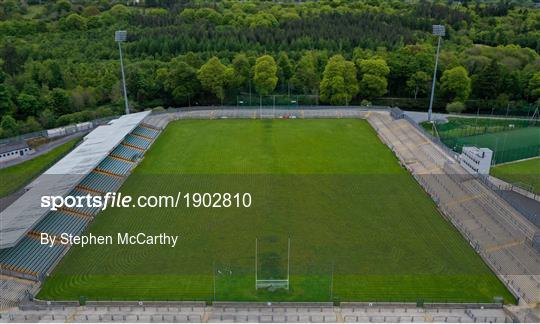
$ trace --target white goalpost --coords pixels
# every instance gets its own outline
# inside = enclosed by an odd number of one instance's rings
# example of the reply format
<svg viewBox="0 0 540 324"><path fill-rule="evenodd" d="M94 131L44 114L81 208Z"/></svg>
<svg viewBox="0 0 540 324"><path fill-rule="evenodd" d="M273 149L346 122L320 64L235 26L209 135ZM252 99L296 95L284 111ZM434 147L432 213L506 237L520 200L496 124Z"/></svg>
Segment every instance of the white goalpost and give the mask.
<svg viewBox="0 0 540 324"><path fill-rule="evenodd" d="M289 236L287 243L287 263L286 278L260 278L258 268L259 242L258 238L255 239L255 290L262 289L274 290L277 289L284 289L289 290L290 268L290 252L291 240Z"/></svg>

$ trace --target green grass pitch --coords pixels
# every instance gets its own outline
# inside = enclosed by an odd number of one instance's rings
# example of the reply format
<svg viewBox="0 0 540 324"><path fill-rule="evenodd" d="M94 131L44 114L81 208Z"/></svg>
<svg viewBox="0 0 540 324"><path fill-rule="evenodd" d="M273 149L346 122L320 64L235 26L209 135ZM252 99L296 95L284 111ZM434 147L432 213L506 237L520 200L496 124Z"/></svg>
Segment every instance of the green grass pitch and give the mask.
<svg viewBox="0 0 540 324"><path fill-rule="evenodd" d="M157 208L109 209L99 214L88 230L95 234L114 234L118 232L175 233L182 235L176 248L160 246L100 246L74 247L45 282L37 298L73 301L84 295L88 300L176 300L279 301L448 301L491 302L495 296L503 296L506 302L516 301L460 235L439 213L430 198L404 169L366 121L351 119L329 120L193 120L173 122L167 127L147 153L145 158L121 188L121 193L134 195L185 192L250 192L253 198L251 208ZM261 238L260 275L276 278L283 275L286 263L286 240L291 236L290 291L255 290L255 237Z"/></svg>
<svg viewBox="0 0 540 324"><path fill-rule="evenodd" d="M32 159L10 167L5 168L0 170L0 197L6 196L16 191L42 173L55 162L72 150L80 139L76 138L65 143L42 155L36 157Z"/></svg>
<svg viewBox="0 0 540 324"><path fill-rule="evenodd" d="M519 184L524 184L526 188L531 188L535 193L540 194L540 157L531 159L499 165L492 168L490 172L493 176L497 177L510 183Z"/></svg>

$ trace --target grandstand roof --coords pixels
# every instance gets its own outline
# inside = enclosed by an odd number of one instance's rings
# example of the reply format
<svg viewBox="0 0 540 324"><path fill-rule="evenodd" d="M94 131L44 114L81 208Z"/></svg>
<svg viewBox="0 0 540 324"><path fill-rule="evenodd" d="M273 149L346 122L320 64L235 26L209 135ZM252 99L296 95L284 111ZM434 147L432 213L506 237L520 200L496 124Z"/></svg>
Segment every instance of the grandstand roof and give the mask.
<svg viewBox="0 0 540 324"><path fill-rule="evenodd" d="M26 192L8 207L0 213L0 249L12 247L44 217L49 210L41 206L41 197L45 195L52 195L65 196L111 152L150 112L146 111L123 116L97 128L85 136L81 144L45 172L25 188Z"/></svg>

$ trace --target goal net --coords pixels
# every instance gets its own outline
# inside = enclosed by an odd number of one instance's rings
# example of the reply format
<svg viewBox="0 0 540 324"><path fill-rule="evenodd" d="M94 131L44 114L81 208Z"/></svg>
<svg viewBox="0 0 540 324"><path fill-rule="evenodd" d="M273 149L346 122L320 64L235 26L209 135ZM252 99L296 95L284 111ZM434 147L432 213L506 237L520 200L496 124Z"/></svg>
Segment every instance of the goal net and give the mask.
<svg viewBox="0 0 540 324"><path fill-rule="evenodd" d="M271 291L281 289L289 290L290 284L290 250L291 242L290 237L284 242L275 237L268 237L263 239L255 238L255 287L257 290L262 289L270 290Z"/></svg>

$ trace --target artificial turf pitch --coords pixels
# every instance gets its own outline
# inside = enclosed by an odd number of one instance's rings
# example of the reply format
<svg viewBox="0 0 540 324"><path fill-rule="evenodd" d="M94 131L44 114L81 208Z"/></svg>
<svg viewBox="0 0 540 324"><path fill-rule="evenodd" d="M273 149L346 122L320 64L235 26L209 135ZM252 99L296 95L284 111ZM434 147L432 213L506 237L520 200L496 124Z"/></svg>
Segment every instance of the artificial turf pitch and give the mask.
<svg viewBox="0 0 540 324"><path fill-rule="evenodd" d="M443 140L448 146L453 148L454 146L461 147L471 145L478 147L488 148L494 151L493 162L497 164L509 162L538 156L540 149L540 127L527 127L518 129L472 136Z"/></svg>
<svg viewBox="0 0 540 324"><path fill-rule="evenodd" d="M127 300L328 301L432 301L491 302L495 296L503 296L506 302L514 302L513 297L453 227L439 213L430 198L404 169L365 120L198 120L172 122L164 131L146 154L144 159L120 190L123 194L142 195L184 192L251 192L253 204L248 208L157 208L109 209L99 213L88 230L95 234L112 234L121 232L157 234L163 232L182 235L176 248L164 246L120 246L116 245L73 247L44 284L38 298L60 300L86 298L90 300ZM291 237L290 290L255 290L255 237L264 243L259 256L259 276L278 278L285 274L287 237Z"/></svg>

